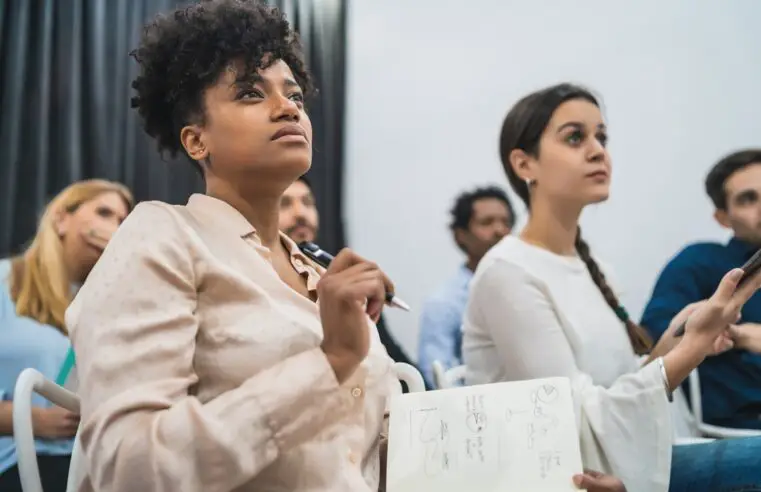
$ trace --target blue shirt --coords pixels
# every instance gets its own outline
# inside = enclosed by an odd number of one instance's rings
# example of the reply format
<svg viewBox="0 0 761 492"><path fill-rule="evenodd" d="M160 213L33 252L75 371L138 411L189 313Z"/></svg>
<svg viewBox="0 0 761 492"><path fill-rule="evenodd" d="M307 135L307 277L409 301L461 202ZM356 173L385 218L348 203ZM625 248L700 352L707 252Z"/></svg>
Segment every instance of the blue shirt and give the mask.
<svg viewBox="0 0 761 492"><path fill-rule="evenodd" d="M438 359L447 369L462 364L462 322L468 299L470 282L474 274L467 266L462 266L452 278L438 289L424 304L420 324L418 355L418 366L421 370L424 377L429 384L433 384L433 376L432 363Z"/></svg>
<svg viewBox="0 0 761 492"><path fill-rule="evenodd" d="M714 243L699 243L688 246L673 258L662 271L657 281L651 298L645 309L641 322L656 340L664 333L673 317L688 304L706 299L712 295L725 274L732 269L741 266L752 256L756 248L738 239L732 239L725 245ZM736 349L717 356L709 357L699 366L702 394L702 406L705 421L712 424L732 427L761 428L761 421L758 417L761 413L761 356L742 350ZM757 292L747 303L742 312L742 321L761 324L761 296Z"/></svg>
<svg viewBox="0 0 761 492"><path fill-rule="evenodd" d="M11 402L18 375L26 368L35 368L51 381L55 381L64 362L70 345L68 338L55 327L42 324L30 318L18 316L15 311L15 305L10 296L10 260L1 260L0 265L0 399ZM73 446L73 440L36 440L36 452L41 455L71 455ZM17 463L13 436L0 436L0 474ZM32 405L39 407L51 407L50 403L39 395L33 394Z"/></svg>

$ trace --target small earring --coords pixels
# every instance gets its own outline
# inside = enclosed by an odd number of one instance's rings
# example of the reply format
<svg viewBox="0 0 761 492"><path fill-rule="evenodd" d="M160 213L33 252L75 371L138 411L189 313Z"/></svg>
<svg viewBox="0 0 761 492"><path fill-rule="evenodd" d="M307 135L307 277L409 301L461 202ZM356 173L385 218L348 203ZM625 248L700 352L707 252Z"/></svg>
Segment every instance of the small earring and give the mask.
<svg viewBox="0 0 761 492"><path fill-rule="evenodd" d="M535 181L534 180L530 178L526 178L525 181L527 187L530 188L532 187Z"/></svg>

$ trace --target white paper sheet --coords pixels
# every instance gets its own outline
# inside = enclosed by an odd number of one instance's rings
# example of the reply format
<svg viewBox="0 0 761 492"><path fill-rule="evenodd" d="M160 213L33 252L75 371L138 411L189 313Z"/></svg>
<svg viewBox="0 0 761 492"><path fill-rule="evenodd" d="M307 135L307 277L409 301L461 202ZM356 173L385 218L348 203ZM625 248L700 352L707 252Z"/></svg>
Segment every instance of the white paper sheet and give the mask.
<svg viewBox="0 0 761 492"><path fill-rule="evenodd" d="M472 386L452 389L398 395L391 401L387 478L387 492L526 492L577 492L571 477L583 470L570 384L568 378L550 378L536 380Z"/></svg>

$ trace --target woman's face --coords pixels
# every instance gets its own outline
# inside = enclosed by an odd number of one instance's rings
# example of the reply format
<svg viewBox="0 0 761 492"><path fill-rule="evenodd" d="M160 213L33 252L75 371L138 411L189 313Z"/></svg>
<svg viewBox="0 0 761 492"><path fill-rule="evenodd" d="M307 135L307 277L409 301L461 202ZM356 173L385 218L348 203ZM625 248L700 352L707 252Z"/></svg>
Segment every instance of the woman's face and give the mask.
<svg viewBox="0 0 761 492"><path fill-rule="evenodd" d="M564 102L555 111L540 139L538 157L528 164L528 170L535 184L532 188L532 199L547 199L581 207L606 200L609 195L611 172L611 165L609 155L606 149L607 137L606 129L599 107L585 100L577 99Z"/></svg>
<svg viewBox="0 0 761 492"><path fill-rule="evenodd" d="M79 276L86 276L100 257L106 245L118 227L128 215L128 207L123 197L119 193L108 191L100 194L90 200L82 203L72 211L62 213L59 217L57 225L58 233L62 241L65 259L70 263L69 268L72 272L77 272Z"/></svg>
<svg viewBox="0 0 761 492"><path fill-rule="evenodd" d="M207 90L204 97L206 118L202 126L184 128L181 136L183 144L192 158L207 163L207 183L214 179L219 178L237 187L246 186L261 186L274 181L285 185L283 189L310 168L312 155L312 126L304 108L304 95L286 62L278 60L267 68L242 81L233 68L226 71L216 84ZM254 171L255 180L250 179Z"/></svg>

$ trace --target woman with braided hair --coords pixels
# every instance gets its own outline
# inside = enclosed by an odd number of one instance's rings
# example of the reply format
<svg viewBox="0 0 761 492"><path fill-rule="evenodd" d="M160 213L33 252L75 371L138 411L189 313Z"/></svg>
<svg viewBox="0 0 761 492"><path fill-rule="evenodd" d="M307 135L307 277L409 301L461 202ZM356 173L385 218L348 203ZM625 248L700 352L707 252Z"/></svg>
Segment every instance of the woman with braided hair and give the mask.
<svg viewBox="0 0 761 492"><path fill-rule="evenodd" d="M630 492L761 490L761 467L756 465L761 454L761 438L735 439L674 447L669 404L672 392L704 358L728 349L732 344L726 328L735 321L743 304L761 285L759 274L738 288L741 270L730 271L711 298L685 309L671 321L672 336L664 336L655 348L644 330L630 319L582 236L577 222L585 206L602 202L609 196L611 165L606 147L607 130L596 98L586 89L562 83L527 95L510 110L503 124L500 140L500 155L511 186L528 207L531 217L519 237L506 237L483 258L472 281L470 299L464 320L463 355L468 369L466 380L472 384L562 376L571 380L584 465L619 477ZM675 338L672 331L687 320L685 337Z"/></svg>

